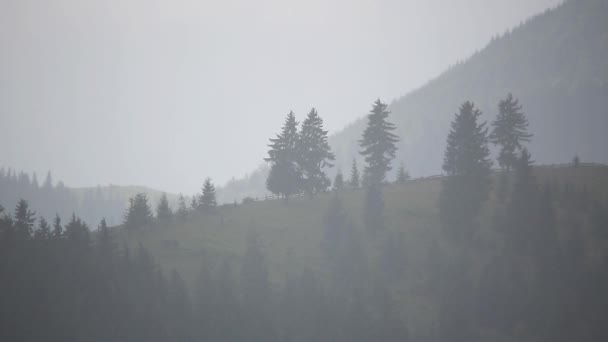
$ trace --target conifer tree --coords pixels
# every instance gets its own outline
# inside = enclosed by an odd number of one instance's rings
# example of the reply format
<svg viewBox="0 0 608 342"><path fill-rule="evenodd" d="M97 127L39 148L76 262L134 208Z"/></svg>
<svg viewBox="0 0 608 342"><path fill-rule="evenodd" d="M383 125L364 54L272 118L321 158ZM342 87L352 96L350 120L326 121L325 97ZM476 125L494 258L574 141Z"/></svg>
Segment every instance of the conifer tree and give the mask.
<svg viewBox="0 0 608 342"><path fill-rule="evenodd" d="M38 227L34 234L34 238L41 240L46 240L50 238L51 234L50 226L49 225L45 218L41 216L39 219Z"/></svg>
<svg viewBox="0 0 608 342"><path fill-rule="evenodd" d="M53 186L52 176L50 171L48 171L44 182L42 187L47 190L52 188Z"/></svg>
<svg viewBox="0 0 608 342"><path fill-rule="evenodd" d="M273 193L284 197L286 201L292 195L300 192L302 176L297 167L297 144L299 139L298 128L298 123L293 112L289 112L281 132L276 138L270 139L268 157L264 160L271 163L271 168L266 183L267 189Z"/></svg>
<svg viewBox="0 0 608 342"><path fill-rule="evenodd" d="M343 175L340 169L339 168L334 179L333 186L334 190L339 191L343 189L344 185L344 180Z"/></svg>
<svg viewBox="0 0 608 342"><path fill-rule="evenodd" d="M410 179L409 173L406 171L404 166L402 162L399 168L396 181L399 184L403 184L408 180Z"/></svg>
<svg viewBox="0 0 608 342"><path fill-rule="evenodd" d="M383 213L384 207L384 202L381 189L379 185L371 183L367 188L365 196L365 202L363 214L363 220L367 229L371 231L383 230L385 226Z"/></svg>
<svg viewBox="0 0 608 342"><path fill-rule="evenodd" d="M509 170L513 167L517 161L517 154L522 148L522 142L529 142L532 136L531 134L527 133L528 123L527 119L522 111L522 107L516 98L515 100L510 92L505 99L499 102L499 113L495 121L492 122L493 129L489 137L492 143L500 147L498 158L498 162L501 168Z"/></svg>
<svg viewBox="0 0 608 342"><path fill-rule="evenodd" d="M178 200L178 204L177 215L179 219L183 220L187 219L188 215L188 210L185 198L182 194L180 194Z"/></svg>
<svg viewBox="0 0 608 342"><path fill-rule="evenodd" d="M447 140L447 144L444 156L443 169L446 173L447 177L443 179L440 200L440 214L445 227L452 233L465 237L471 232L473 220L476 216L482 204L486 199L489 191L491 167L492 163L489 159L489 150L487 146L487 129L485 123L478 123L481 112L475 108L472 102L465 102L460 108L459 113L455 114Z"/></svg>
<svg viewBox="0 0 608 342"><path fill-rule="evenodd" d="M167 222L171 220L173 216L173 212L170 206L168 200L167 195L166 193L162 193L156 210L158 220L166 223Z"/></svg>
<svg viewBox="0 0 608 342"><path fill-rule="evenodd" d="M350 178L349 182L349 186L353 188L358 188L360 185L360 176L357 165L356 160L357 159L353 159L351 170Z"/></svg>
<svg viewBox="0 0 608 342"><path fill-rule="evenodd" d="M397 149L396 144L399 139L393 132L396 128L393 124L387 121L389 113L386 109L388 106L377 99L368 117L368 123L361 140L359 142L361 149L360 153L364 158L367 164L364 170L366 184L381 184L385 179L387 172L391 170L390 164L396 153Z"/></svg>
<svg viewBox="0 0 608 342"><path fill-rule="evenodd" d="M71 219L65 227L65 235L71 246L78 249L82 251L83 250L89 247L90 242L89 229L87 225L81 219L81 218L73 214Z"/></svg>
<svg viewBox="0 0 608 342"><path fill-rule="evenodd" d="M53 239L59 239L62 237L63 233L63 228L61 224L61 219L57 213L53 221L53 230L52 235Z"/></svg>
<svg viewBox="0 0 608 342"><path fill-rule="evenodd" d="M217 206L215 188L210 178L206 178L202 189L202 193L199 198L198 204L199 210L203 212L210 213L215 211Z"/></svg>
<svg viewBox="0 0 608 342"><path fill-rule="evenodd" d="M303 190L311 196L318 192L327 190L331 182L324 172L322 168L333 167L332 161L336 159L330 148L327 137L327 131L323 129L323 121L314 108L309 113L302 124L296 146L297 160L298 169L302 176L302 184Z"/></svg>
<svg viewBox="0 0 608 342"><path fill-rule="evenodd" d="M35 212L30 210L28 202L23 199L19 200L15 209L14 216L14 224L16 233L19 238L28 238L32 236L34 223L35 223Z"/></svg>
<svg viewBox="0 0 608 342"><path fill-rule="evenodd" d="M130 229L136 229L150 224L152 220L152 215L150 206L148 200L146 193L139 193L129 199L129 207L126 212L124 218L124 224L125 228Z"/></svg>
<svg viewBox="0 0 608 342"><path fill-rule="evenodd" d="M112 235L110 230L107 225L105 218L102 218L98 227L97 238L97 247L99 251L103 254L108 255L113 255L115 248L115 243Z"/></svg>

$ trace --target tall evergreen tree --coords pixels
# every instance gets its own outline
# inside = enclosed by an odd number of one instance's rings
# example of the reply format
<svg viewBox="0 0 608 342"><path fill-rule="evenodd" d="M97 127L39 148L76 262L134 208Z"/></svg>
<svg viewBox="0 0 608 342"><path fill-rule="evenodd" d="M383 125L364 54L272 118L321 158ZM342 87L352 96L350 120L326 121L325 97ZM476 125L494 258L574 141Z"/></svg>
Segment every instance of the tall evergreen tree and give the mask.
<svg viewBox="0 0 608 342"><path fill-rule="evenodd" d="M349 186L353 188L358 188L360 185L360 176L357 165L356 159L353 159L351 170L350 178L349 182Z"/></svg>
<svg viewBox="0 0 608 342"><path fill-rule="evenodd" d="M103 254L108 255L113 255L115 251L115 242L110 230L106 223L106 219L102 218L98 227L97 236L97 247L99 251Z"/></svg>
<svg viewBox="0 0 608 342"><path fill-rule="evenodd" d="M344 187L344 179L341 170L338 170L335 177L333 184L333 186L334 190L339 191L343 189Z"/></svg>
<svg viewBox="0 0 608 342"><path fill-rule="evenodd" d="M409 174L406 170L403 164L402 162L398 170L396 182L399 184L404 184L406 181L410 179L410 175Z"/></svg>
<svg viewBox="0 0 608 342"><path fill-rule="evenodd" d="M158 220L166 223L167 222L171 220L173 216L173 211L169 205L168 199L166 193L162 193L156 210Z"/></svg>
<svg viewBox="0 0 608 342"><path fill-rule="evenodd" d="M292 195L300 192L302 176L298 169L297 164L298 157L297 152L297 146L299 138L298 129L298 123L293 112L289 112L281 132L276 138L270 139L268 157L264 160L271 163L271 168L266 183L267 189L275 194L282 195L286 200Z"/></svg>
<svg viewBox="0 0 608 342"><path fill-rule="evenodd" d="M323 121L314 108L309 113L302 124L296 147L298 169L302 176L302 186L304 191L310 195L326 190L329 186L331 182L322 169L334 165L330 162L336 159L328 144L327 131L323 129Z"/></svg>
<svg viewBox="0 0 608 342"><path fill-rule="evenodd" d="M33 229L35 221L35 211L30 211L28 202L23 199L19 200L15 209L14 216L14 224L16 233L19 238L27 238L31 237L33 233Z"/></svg>
<svg viewBox="0 0 608 342"><path fill-rule="evenodd" d="M36 231L34 233L34 238L41 240L46 240L50 238L51 234L50 226L44 217L41 216L39 219L38 227Z"/></svg>
<svg viewBox="0 0 608 342"><path fill-rule="evenodd" d="M389 113L386 109L388 106L377 99L368 117L368 124L359 143L362 150L360 152L367 164L364 170L366 177L365 182L368 184L381 184L385 179L387 172L391 170L390 164L396 153L397 149L396 144L399 141L398 136L391 132L397 129L393 124L387 121Z"/></svg>
<svg viewBox="0 0 608 342"><path fill-rule="evenodd" d="M215 211L217 206L215 188L210 178L206 178L202 189L202 193L199 198L198 205L200 211L210 213Z"/></svg>
<svg viewBox="0 0 608 342"><path fill-rule="evenodd" d="M139 193L129 199L129 207L126 212L124 218L124 223L125 228L130 229L136 229L150 224L152 220L152 214L147 195L144 193Z"/></svg>
<svg viewBox="0 0 608 342"><path fill-rule="evenodd" d="M492 122L493 129L489 137L492 143L501 146L497 160L501 168L509 170L514 167L517 160L517 152L522 149L522 142L529 142L533 134L527 133L528 123L527 119L522 111L522 107L516 98L515 100L510 92L505 99L499 102L499 113L495 121Z"/></svg>
<svg viewBox="0 0 608 342"><path fill-rule="evenodd" d="M183 220L187 219L188 215L188 210L185 197L181 194L180 194L178 199L178 203L177 216L179 219Z"/></svg>
<svg viewBox="0 0 608 342"><path fill-rule="evenodd" d="M63 228L61 224L61 219L57 213L55 217L53 220L53 230L52 235L53 239L59 239L62 237L63 233Z"/></svg>
<svg viewBox="0 0 608 342"><path fill-rule="evenodd" d="M489 191L491 167L492 163L489 159L489 150L487 146L487 129L485 123L478 123L481 112L475 108L472 102L465 102L460 108L459 113L455 114L447 140L447 144L444 156L443 169L448 176L443 180L440 198L440 214L445 227L457 235L470 233L472 228L473 220L476 216L482 204L486 199Z"/></svg>

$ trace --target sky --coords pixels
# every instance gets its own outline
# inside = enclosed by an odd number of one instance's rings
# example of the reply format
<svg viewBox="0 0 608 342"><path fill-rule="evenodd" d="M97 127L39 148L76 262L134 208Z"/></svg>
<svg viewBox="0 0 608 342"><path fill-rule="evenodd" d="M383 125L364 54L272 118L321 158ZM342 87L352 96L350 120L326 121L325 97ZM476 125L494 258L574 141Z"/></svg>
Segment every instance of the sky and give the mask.
<svg viewBox="0 0 608 342"><path fill-rule="evenodd" d="M313 106L318 110L331 134L367 113L376 97L389 102L424 84L447 68L485 46L490 39L533 15L558 4L560 0L329 0L221 0L0 0L0 166L37 173L40 180L48 170L69 186L122 185L143 185L171 192L196 193L207 176L220 185L233 177L241 177L259 166L266 155L268 139L279 131L286 114L292 109L300 121Z"/></svg>

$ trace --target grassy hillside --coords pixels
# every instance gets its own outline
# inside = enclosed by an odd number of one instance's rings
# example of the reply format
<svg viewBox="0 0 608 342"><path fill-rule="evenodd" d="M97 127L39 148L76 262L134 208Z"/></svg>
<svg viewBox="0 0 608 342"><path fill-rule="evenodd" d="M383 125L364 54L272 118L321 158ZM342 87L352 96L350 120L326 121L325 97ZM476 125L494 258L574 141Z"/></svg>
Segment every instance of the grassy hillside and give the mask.
<svg viewBox="0 0 608 342"><path fill-rule="evenodd" d="M363 190L344 190L340 194L330 193L311 199L304 197L291 199L287 204L280 200L270 200L235 206L229 205L221 207L217 215L198 216L189 222L173 224L169 227L159 227L132 232L120 231L119 240L134 248L141 242L165 270L177 269L188 282L192 283L200 270L202 260L228 257L238 264L244 252L248 234L253 230L259 235L268 261L272 280L278 284L283 282L288 273L295 274L307 267L323 272L325 264L321 248L325 214L332 196L340 196L349 217L354 223L362 239L372 269L390 241L396 242L405 253L403 268L407 271L407 276L398 279L391 285L401 302L414 335L425 335L432 330L433 318L438 307L433 295L433 265L438 254L451 253L452 244L442 238L437 203L441 182L441 178L409 180L403 185L390 184L383 187L387 230L373 234L365 231L362 226ZM552 167L540 166L534 169L539 184L550 184L559 189L568 184L577 189L588 189L589 197L603 201L608 198L608 166L590 165ZM482 268L499 249L502 237L490 228L494 210L498 204L493 192L480 217L481 227L474 238L475 256L474 273L478 275ZM606 250L604 245L596 246L589 232L585 232L590 250ZM167 246L167 241L177 241L177 246Z"/></svg>

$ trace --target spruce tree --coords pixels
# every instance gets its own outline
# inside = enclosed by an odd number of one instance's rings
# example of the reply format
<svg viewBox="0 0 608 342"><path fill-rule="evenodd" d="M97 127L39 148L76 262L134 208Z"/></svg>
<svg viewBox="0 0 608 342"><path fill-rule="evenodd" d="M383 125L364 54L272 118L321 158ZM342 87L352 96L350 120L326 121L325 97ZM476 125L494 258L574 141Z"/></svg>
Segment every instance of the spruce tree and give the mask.
<svg viewBox="0 0 608 342"><path fill-rule="evenodd" d="M53 221L53 230L52 235L53 239L60 239L63 235L63 228L61 224L61 219L57 213Z"/></svg>
<svg viewBox="0 0 608 342"><path fill-rule="evenodd" d="M31 237L33 232L33 228L35 221L35 212L30 210L28 202L23 199L19 200L15 209L14 216L14 224L16 233L19 238L24 239Z"/></svg>
<svg viewBox="0 0 608 342"><path fill-rule="evenodd" d="M34 238L40 240L46 240L50 238L51 234L50 226L44 217L41 216L39 219L38 227L36 231L34 233Z"/></svg>
<svg viewBox="0 0 608 342"><path fill-rule="evenodd" d="M102 254L110 256L114 254L115 248L115 244L114 239L108 226L107 227L106 219L102 218L98 227L97 236L97 248Z"/></svg>
<svg viewBox="0 0 608 342"><path fill-rule="evenodd" d="M178 200L178 202L177 217L182 220L186 220L188 216L188 210L185 198L182 194L180 194Z"/></svg>
<svg viewBox="0 0 608 342"><path fill-rule="evenodd" d="M360 185L360 176L357 165L356 159L353 159L351 170L350 178L349 182L349 186L353 188L358 188Z"/></svg>
<svg viewBox="0 0 608 342"><path fill-rule="evenodd" d="M298 129L298 123L293 112L289 112L281 132L276 138L270 139L268 158L264 159L272 165L266 183L267 189L273 193L284 197L286 201L292 195L300 192L302 176L297 167L297 146L299 138Z"/></svg>
<svg viewBox="0 0 608 342"><path fill-rule="evenodd" d="M527 119L522 111L522 107L516 98L515 100L510 92L505 99L499 102L499 113L495 121L492 122L493 129L489 137L491 142L501 148L497 159L501 168L509 170L513 167L517 161L517 154L522 148L522 142L529 142L532 136L531 134L527 133L528 123Z"/></svg>
<svg viewBox="0 0 608 342"><path fill-rule="evenodd" d="M396 128L393 124L387 121L389 113L386 109L388 106L377 99L368 117L368 123L361 140L359 142L361 149L360 153L364 158L367 164L364 170L366 184L381 184L385 179L387 172L391 170L390 164L396 153L397 149L396 144L399 139L393 132Z"/></svg>
<svg viewBox="0 0 608 342"><path fill-rule="evenodd" d="M199 210L203 212L210 213L215 211L217 206L215 188L210 178L206 178L202 189L202 193L199 198L198 204Z"/></svg>
<svg viewBox="0 0 608 342"><path fill-rule="evenodd" d="M152 214L146 193L139 193L129 199L129 207L126 212L124 216L124 224L125 228L130 229L136 229L145 226L149 225L152 221Z"/></svg>
<svg viewBox="0 0 608 342"><path fill-rule="evenodd" d="M399 184L403 184L408 180L410 179L409 173L406 170L402 162L398 170L396 182Z"/></svg>
<svg viewBox="0 0 608 342"><path fill-rule="evenodd" d="M298 169L302 176L302 184L303 190L311 196L318 192L325 191L329 186L331 182L324 172L322 168L333 167L332 161L336 159L328 144L327 131L323 129L323 121L314 108L309 113L307 117L302 124L296 146L297 160Z"/></svg>
<svg viewBox="0 0 608 342"><path fill-rule="evenodd" d="M344 187L344 180L342 172L338 169L334 180L333 185L334 190L339 191L343 189Z"/></svg>
<svg viewBox="0 0 608 342"><path fill-rule="evenodd" d="M162 193L156 210L158 220L166 223L167 222L171 220L173 216L173 212L170 206L168 200L167 195L166 193Z"/></svg>
<svg viewBox="0 0 608 342"><path fill-rule="evenodd" d="M451 125L451 130L447 138L447 144L444 156L443 169L447 174L442 183L442 188L440 196L440 213L445 228L456 235L466 238L472 229L473 221L479 211L482 204L486 199L489 191L491 167L492 163L489 159L489 150L487 144L487 129L485 123L478 123L481 112L475 108L472 102L464 102Z"/></svg>

